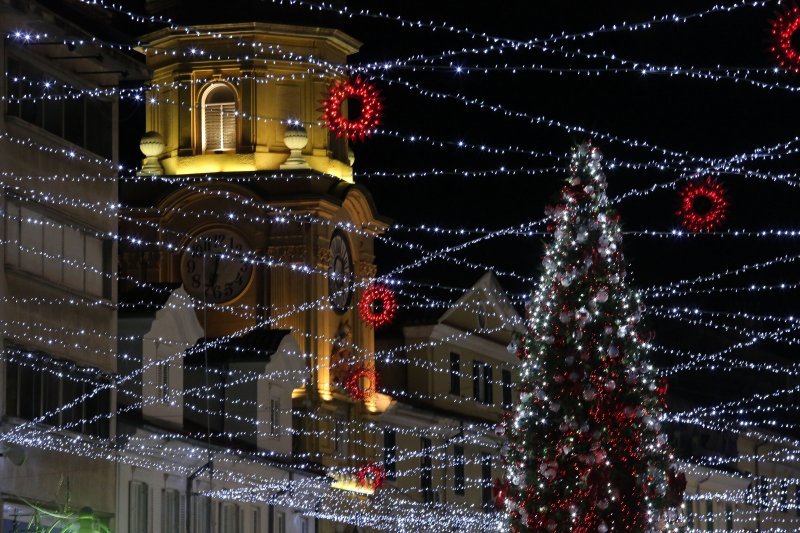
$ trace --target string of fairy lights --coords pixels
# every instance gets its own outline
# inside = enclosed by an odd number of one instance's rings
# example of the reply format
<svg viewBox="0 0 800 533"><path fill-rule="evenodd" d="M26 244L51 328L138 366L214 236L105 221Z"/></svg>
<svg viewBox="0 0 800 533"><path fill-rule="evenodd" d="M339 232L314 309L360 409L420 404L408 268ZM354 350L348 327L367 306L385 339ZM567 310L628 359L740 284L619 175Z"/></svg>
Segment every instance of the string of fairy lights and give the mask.
<svg viewBox="0 0 800 533"><path fill-rule="evenodd" d="M204 369L221 380L216 384L169 388L149 399L124 387L135 379L146 389L159 391L163 384L156 371L209 348L227 350L230 342L260 328L278 327L306 311L331 309L328 297L307 300L290 309L270 309L262 304L201 305L191 297L172 294L168 308L176 312L211 310L251 321L249 326L218 339L200 342L132 334L116 334L115 343L155 342L167 347L168 356L144 363L130 373L105 372L59 360L45 360L34 351L5 346L1 359L7 364L82 384L86 392L1 434L4 441L188 476L206 457L205 439L228 441L284 436L339 439L343 451L288 453L267 449L247 453L230 445L213 450L218 476L206 494L216 499L294 507L308 516L397 531L447 527L485 531L500 528L497 515L467 502L422 504L414 501L426 495L416 482L427 471L444 487L485 490L485 478L474 474L484 464L480 449L500 449L503 439L492 422L473 423L465 427L450 422L420 427L348 419L281 406L270 428L260 416L271 406L260 399L230 398L228 392L258 380L308 382L307 370ZM2 173L0 181L22 201L86 211L109 221L120 219L137 229L132 234L90 230L95 237L167 255L187 250L191 233L167 230L140 216L145 213L234 224L323 225L370 238L410 253L414 258L383 275L356 280L356 291L367 291L375 280L387 285L371 295L399 309L460 309L486 323L427 342L400 341L390 348L376 349L366 342L295 331L300 338L352 350L360 359L372 358L386 368L411 368L471 383L475 376L467 367L455 370L445 360L424 360L409 354L451 346L499 333L525 330L525 318L496 310L498 299L520 305L528 296L488 288L471 300L461 301L468 289L406 279L406 274L436 260L478 271L492 270L501 278L531 285L538 279L527 270L507 271L466 258L466 249L500 238L538 239L547 234L548 217L501 229L392 224L385 231L324 220L213 188L214 176L135 176L136 171L78 150L50 146L2 132L0 141L97 168L96 174L59 174L36 176ZM586 40L603 33L643 31L662 24L678 24L743 8L762 8L774 2L737 2L687 14L669 14L574 34L565 32L527 41L488 35L449 23L408 19L374 10L353 11L322 2L272 0L280 4L330 12L345 17L371 17L419 30L443 31L487 42L488 46L353 65L340 65L292 53L264 43L237 42L242 54L226 54L199 48L173 49L136 45L147 53L230 61L254 60L301 67L295 75L260 75L256 83L274 83L307 77L329 80L360 72L367 83L400 86L435 103L441 100L646 151L656 159L642 162L610 159L606 168L636 171L658 170L671 180L621 193L611 204L669 189L682 194L681 229L624 231L625 235L673 240L734 238L789 241L800 235L794 228L720 229L729 208L720 179L728 174L797 187L798 175L751 168L747 164L782 160L800 152L797 138L726 157L707 157L666 149L644 140L598 131L457 94L439 91L389 73L394 70L459 74L536 71L553 75L654 74L748 83L760 88L797 91L791 82L764 81L775 69L671 66L626 60L608 52L583 52L558 43ZM742 338L713 354L650 343L651 350L677 360L657 370L662 373L741 370L799 376L797 364L736 358L731 354L765 341L795 346L799 319L789 316L705 310L669 304L648 307L650 316ZM791 420L793 407L779 401L797 390L788 388L714 406L667 412L662 421L749 436L754 429L775 449L738 455L736 461L795 463L800 444L780 434L798 428ZM430 168L403 172L379 169L355 172L356 179L429 179L441 176L472 178L559 175L567 154L390 130L370 121L350 131L336 104L327 118L340 122L351 141L373 135L413 144L493 156L516 155L552 160L540 167L497 164L483 168ZM201 417L216 414L207 402L223 402L241 410L224 414L238 429L172 434L166 431L131 437L122 449L107 438L76 436L70 430L139 409L182 407ZM228 206L224 209L138 208L39 189L38 184L112 182L118 179L130 184L171 183ZM686 496L687 504L708 500L734 506L694 514L694 524L734 519L740 532L753 527L759 513L781 513L798 507L784 495L799 484L797 477L747 475L741 479L757 482L761 490L731 489ZM706 295L751 295L797 290L800 282L792 280L724 285L722 281L796 262L798 256L789 254L643 289L647 303ZM108 339L108 331L92 327L56 327L29 317L0 319L5 334L22 344L101 359L137 362ZM363 442L360 433L388 431L416 440L434 435L442 442L423 450L397 446L393 454L396 484L380 487L373 498L356 506L345 492L330 491L330 476L359 474L360 466L348 466L324 474L312 473L319 460L328 457L350 464L387 467L382 440ZM13 79L28 86L22 93L2 98L7 104L76 98L128 98L155 106L178 106L177 101L159 95L179 85L158 84L126 89L86 89L40 80ZM1 244L24 255L155 293L167 289L111 272L88 261L38 249L6 233ZM565 59L604 60L619 66L553 67L534 62L454 62L456 56L495 54L505 50L545 52ZM7 294L0 301L20 309L41 306L130 309L159 305L151 299L114 304L104 297L45 298ZM216 260L232 260L332 281L336 275L310 261L285 261L262 252L242 255L224 248ZM479 410L486 402L470 395L420 392L382 383L380 391L402 402L444 402ZM119 4L97 0L79 0L123 15L134 22L162 24L176 32L222 40L235 37L179 25L163 18L138 15ZM124 405L109 412L69 418L65 414L105 390L114 389ZM71 225L5 211L4 219L22 226L63 230ZM700 475L733 459L709 454L693 457L685 470ZM66 44L131 51L131 45L90 39L62 41ZM20 30L8 36L21 45L60 38ZM308 476L290 481L276 476L281 464L291 462ZM283 173L236 176L231 184L287 179ZM415 236L461 239L432 250L411 239ZM769 521L771 531L794 531L796 518L782 515ZM694 218L694 197L710 198L716 211ZM237 112L237 117L287 124L287 117L264 117ZM371 303L362 311L378 329L388 321L383 314L370 315ZM315 354L302 349L285 355L310 364ZM506 385L496 374L482 382L500 391ZM473 447L457 459L451 450L454 445ZM320 174L292 175L292 179L319 180ZM235 351L258 353L258 348L235 346ZM315 425L298 427L292 420L311 420ZM145 236L149 230L161 230L156 240ZM246 77L225 77L234 84ZM507 351L517 352L513 340ZM514 368L508 361L497 367Z"/></svg>

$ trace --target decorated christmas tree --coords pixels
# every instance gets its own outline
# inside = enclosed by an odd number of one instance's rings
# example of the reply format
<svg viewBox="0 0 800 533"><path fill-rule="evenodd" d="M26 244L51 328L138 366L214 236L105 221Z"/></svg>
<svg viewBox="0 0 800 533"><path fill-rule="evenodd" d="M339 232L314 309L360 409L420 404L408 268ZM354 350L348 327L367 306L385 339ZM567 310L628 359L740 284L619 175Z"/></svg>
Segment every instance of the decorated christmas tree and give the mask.
<svg viewBox="0 0 800 533"><path fill-rule="evenodd" d="M542 275L528 308L527 331L517 351L522 359L519 405L507 422L508 452L506 456L508 479L498 492L513 532L641 532L662 529L670 511L680 504L686 479L672 468L673 457L659 421L665 403L666 383L656 377L646 358L649 338L641 323L643 307L639 294L627 286L625 264L620 248L622 234L618 215L609 209L599 149L585 144L574 148L567 181L557 205L547 209L553 235L545 245Z"/></svg>

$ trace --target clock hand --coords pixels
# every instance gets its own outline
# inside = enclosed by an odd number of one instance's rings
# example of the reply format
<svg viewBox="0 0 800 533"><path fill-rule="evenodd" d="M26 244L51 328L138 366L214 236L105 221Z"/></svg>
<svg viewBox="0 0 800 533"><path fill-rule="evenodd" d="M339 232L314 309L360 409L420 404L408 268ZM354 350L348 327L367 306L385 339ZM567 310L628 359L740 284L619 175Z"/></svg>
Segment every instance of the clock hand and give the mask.
<svg viewBox="0 0 800 533"><path fill-rule="evenodd" d="M215 258L213 271L210 278L209 282L209 286L212 287L216 284L216 281L218 277L219 266L221 257L218 253Z"/></svg>

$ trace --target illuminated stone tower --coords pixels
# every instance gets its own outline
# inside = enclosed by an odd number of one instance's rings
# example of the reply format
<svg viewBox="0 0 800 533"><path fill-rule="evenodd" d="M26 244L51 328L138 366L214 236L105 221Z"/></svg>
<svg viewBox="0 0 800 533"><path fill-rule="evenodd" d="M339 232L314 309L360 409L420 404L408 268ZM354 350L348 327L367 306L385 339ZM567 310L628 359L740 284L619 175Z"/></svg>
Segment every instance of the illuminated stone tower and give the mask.
<svg viewBox="0 0 800 533"><path fill-rule="evenodd" d="M145 156L141 174L176 177L170 186L159 180L144 194L137 188L140 208L127 212L123 230L163 244L153 249L129 247L123 252L121 270L132 277L155 283L180 283L197 302L217 306L197 315L208 337L231 336L254 326L290 330L307 357L310 379L306 386L293 390L294 407L314 415L295 417L294 427L304 431L295 442L295 451L312 453L322 467L357 466L335 457L356 456L371 457L375 436L353 429L387 408L391 399L378 393L354 402L334 379L338 371L359 363L373 369L374 333L360 319L355 305L364 287L375 274L373 241L388 225L377 213L370 193L352 180L351 154L344 139L334 139L318 122L321 104L329 84L342 75L338 69L360 44L341 32L329 29L257 23L199 26L194 34L164 29L144 37L142 51L152 72L152 89L147 96L147 131L140 145ZM331 371L332 357L339 364Z"/></svg>

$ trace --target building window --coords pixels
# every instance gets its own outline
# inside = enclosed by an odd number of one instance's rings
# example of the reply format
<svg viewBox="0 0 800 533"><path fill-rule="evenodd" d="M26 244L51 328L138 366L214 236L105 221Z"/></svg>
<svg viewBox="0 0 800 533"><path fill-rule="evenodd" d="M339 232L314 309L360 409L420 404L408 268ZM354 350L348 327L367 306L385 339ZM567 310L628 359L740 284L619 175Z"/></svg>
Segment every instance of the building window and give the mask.
<svg viewBox="0 0 800 533"><path fill-rule="evenodd" d="M488 512L494 510L494 504L492 500L492 470L491 455L482 452L480 461L481 469L481 498L483 510Z"/></svg>
<svg viewBox="0 0 800 533"><path fill-rule="evenodd" d="M205 533L208 529L207 525L210 521L211 503L210 497L195 495L191 497L192 509L192 525L191 530L192 532Z"/></svg>
<svg viewBox="0 0 800 533"><path fill-rule="evenodd" d="M511 371L507 370L502 370L502 376L501 374L502 384L502 403L503 409L508 410L512 410L513 406L512 388L511 377Z"/></svg>
<svg viewBox="0 0 800 533"><path fill-rule="evenodd" d="M234 151L236 147L236 93L229 85L220 83L213 84L203 93L201 105L202 109L202 148L203 152L219 153L227 151Z"/></svg>
<svg viewBox="0 0 800 533"><path fill-rule="evenodd" d="M687 527L690 529L694 529L695 525L695 519L693 511L693 506L694 502L690 501L685 502L686 517Z"/></svg>
<svg viewBox="0 0 800 533"><path fill-rule="evenodd" d="M286 533L286 517L284 512L275 512L275 533Z"/></svg>
<svg viewBox="0 0 800 533"><path fill-rule="evenodd" d="M269 431L271 437L279 437L280 433L280 398L271 398L270 403L270 420Z"/></svg>
<svg viewBox="0 0 800 533"><path fill-rule="evenodd" d="M4 354L6 359L6 413L10 416L33 420L46 414L55 412L41 422L49 424L63 426L67 430L105 438L109 436L109 424L111 408L110 389L94 390L109 383L109 377L98 369L79 367L72 362L54 359L42 354L18 350L7 346ZM61 407L93 392L93 395L67 408L57 411Z"/></svg>
<svg viewBox="0 0 800 533"><path fill-rule="evenodd" d="M128 531L131 533L146 533L150 530L149 523L149 489L147 484L139 481L129 481L129 522Z"/></svg>
<svg viewBox="0 0 800 533"><path fill-rule="evenodd" d="M310 531L309 521L307 518L303 518L301 522L301 533L309 533Z"/></svg>
<svg viewBox="0 0 800 533"><path fill-rule="evenodd" d="M113 250L112 240L103 239L52 219L34 210L18 201L7 201L5 215L6 221L5 236L6 242L11 245L6 247L5 263L21 270L74 290L109 299L112 295L111 270Z"/></svg>
<svg viewBox="0 0 800 533"><path fill-rule="evenodd" d="M427 438L421 438L421 451L422 449L420 474L421 488L424 502L428 503L433 502L432 472L432 447L431 440Z"/></svg>
<svg viewBox="0 0 800 533"><path fill-rule="evenodd" d="M729 503L726 507L726 531L732 531L734 527L734 523L733 508Z"/></svg>
<svg viewBox="0 0 800 533"><path fill-rule="evenodd" d="M7 99L6 114L19 118L69 142L108 159L112 159L113 122L114 106L112 101L98 97L89 97L82 95L75 90L64 88L65 84L45 74L38 68L10 56L7 63L6 88Z"/></svg>
<svg viewBox="0 0 800 533"><path fill-rule="evenodd" d="M170 489L164 489L162 492L162 500L161 504L162 514L162 533L181 533L180 494L178 490Z"/></svg>
<svg viewBox="0 0 800 533"><path fill-rule="evenodd" d="M220 533L240 533L239 514L239 508L237 504L226 502L222 502L220 506L219 529Z"/></svg>
<svg viewBox="0 0 800 533"><path fill-rule="evenodd" d="M168 403L170 391L169 361L165 361L156 365L157 373L157 380L158 396L162 403Z"/></svg>
<svg viewBox="0 0 800 533"><path fill-rule="evenodd" d="M710 500L705 500L706 527L706 531L714 531L714 515L713 502Z"/></svg>
<svg viewBox="0 0 800 533"><path fill-rule="evenodd" d="M460 354L452 352L450 354L450 394L460 396L461 392L461 382Z"/></svg>
<svg viewBox="0 0 800 533"><path fill-rule="evenodd" d="M334 428L335 450L337 454L347 454L347 439L348 435L346 421L340 418L335 419Z"/></svg>
<svg viewBox="0 0 800 533"><path fill-rule="evenodd" d="M279 511L275 511L275 533L286 533L286 513Z"/></svg>
<svg viewBox="0 0 800 533"><path fill-rule="evenodd" d="M387 479L392 480L396 479L396 462L397 456L396 437L396 433L394 429L386 429L384 432L384 466Z"/></svg>
<svg viewBox="0 0 800 533"><path fill-rule="evenodd" d="M491 365L477 360L473 362L473 399L488 405L493 404L493 387L492 378L493 370Z"/></svg>
<svg viewBox="0 0 800 533"><path fill-rule="evenodd" d="M486 329L486 324L487 316L488 312L486 302L480 301L477 306L477 320L479 329Z"/></svg>
<svg viewBox="0 0 800 533"><path fill-rule="evenodd" d="M483 368L483 377L484 395L483 402L488 405L493 405L493 369L490 364L485 364Z"/></svg>
<svg viewBox="0 0 800 533"><path fill-rule="evenodd" d="M259 508L255 508L252 512L252 530L251 528L252 533L261 533L261 513Z"/></svg>
<svg viewBox="0 0 800 533"><path fill-rule="evenodd" d="M456 445L454 448L454 492L460 495L464 495L465 487L465 469L464 450L463 446Z"/></svg>
<svg viewBox="0 0 800 533"><path fill-rule="evenodd" d="M482 363L478 361L473 361L473 399L476 401L480 401L482 388L481 384L482 368Z"/></svg>
<svg viewBox="0 0 800 533"><path fill-rule="evenodd" d="M795 488L795 502L796 516L800 518L800 485L796 485Z"/></svg>

